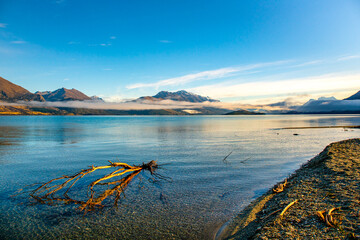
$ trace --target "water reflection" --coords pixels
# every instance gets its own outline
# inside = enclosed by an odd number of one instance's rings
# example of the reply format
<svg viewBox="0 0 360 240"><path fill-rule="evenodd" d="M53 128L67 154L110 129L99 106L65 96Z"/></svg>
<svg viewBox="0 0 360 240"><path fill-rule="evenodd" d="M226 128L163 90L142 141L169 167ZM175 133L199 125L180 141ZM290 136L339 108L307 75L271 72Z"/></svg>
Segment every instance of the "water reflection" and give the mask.
<svg viewBox="0 0 360 240"><path fill-rule="evenodd" d="M15 152L15 146L20 144L21 140L26 134L23 128L22 127L4 126L0 126L0 164L4 164L10 161L10 160L7 156L13 152L14 150Z"/></svg>
<svg viewBox="0 0 360 240"><path fill-rule="evenodd" d="M327 126L350 125L354 125L359 124L359 120L357 115L349 115L345 116L339 115L329 115L331 116L325 115L295 115L297 116L292 116L288 117L284 116L284 119L275 120L275 121L279 127L279 128L292 127L301 127L322 126Z"/></svg>
<svg viewBox="0 0 360 240"><path fill-rule="evenodd" d="M200 239L206 230L230 217L252 198L282 179L307 160L319 152L331 142L360 136L360 129L345 131L338 129L297 129L298 136L294 136L295 130L272 130L287 127L300 127L326 125L359 125L360 116L272 116L267 116L147 117L28 117L0 118L0 139L4 144L0 146L0 181L0 194L1 198L0 211L0 238L26 239L43 238L59 239L72 238L87 238L132 239L136 238L179 239ZM106 165L108 160L126 162L133 166L155 159L159 164L172 163L166 166L166 176L173 178L173 183L154 187L140 173L128 187L126 198L121 201L119 208L86 215L70 215L71 206L67 204L66 209L44 206L19 206L17 201L7 197L21 186L31 183L47 181L65 174L70 174L93 165ZM226 161L226 165L223 160L231 152ZM140 192L139 185L144 186ZM2 154L6 149L7 155Z"/></svg>
<svg viewBox="0 0 360 240"><path fill-rule="evenodd" d="M20 127L6 126L0 126L0 145L11 145L15 144L19 142L20 137L24 136L25 132L24 133L24 128Z"/></svg>
<svg viewBox="0 0 360 240"><path fill-rule="evenodd" d="M28 130L32 136L36 136L36 141L54 141L60 144L73 144L79 142L83 136L82 135L84 131L82 125L75 124L62 121L57 121L52 124L53 125L31 126L28 129Z"/></svg>

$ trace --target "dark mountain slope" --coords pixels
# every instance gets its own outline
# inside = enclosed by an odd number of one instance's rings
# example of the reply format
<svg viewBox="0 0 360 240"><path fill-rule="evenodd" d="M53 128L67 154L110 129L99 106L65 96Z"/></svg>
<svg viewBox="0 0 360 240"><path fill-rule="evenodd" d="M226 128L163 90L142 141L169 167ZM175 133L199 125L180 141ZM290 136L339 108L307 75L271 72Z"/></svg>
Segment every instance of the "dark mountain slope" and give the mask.
<svg viewBox="0 0 360 240"><path fill-rule="evenodd" d="M46 101L77 101L92 100L92 99L83 93L75 89L71 89L61 88L62 89L58 89L52 92L48 91L42 92L35 92L38 94L42 95Z"/></svg>
<svg viewBox="0 0 360 240"><path fill-rule="evenodd" d="M344 99L345 100L360 100L360 91L359 91L353 95L349 97Z"/></svg>
<svg viewBox="0 0 360 240"><path fill-rule="evenodd" d="M7 101L16 101L20 100L27 101L44 101L44 99L41 95L35 94L32 93L18 85L14 84L7 80L1 77L0 78L0 100Z"/></svg>

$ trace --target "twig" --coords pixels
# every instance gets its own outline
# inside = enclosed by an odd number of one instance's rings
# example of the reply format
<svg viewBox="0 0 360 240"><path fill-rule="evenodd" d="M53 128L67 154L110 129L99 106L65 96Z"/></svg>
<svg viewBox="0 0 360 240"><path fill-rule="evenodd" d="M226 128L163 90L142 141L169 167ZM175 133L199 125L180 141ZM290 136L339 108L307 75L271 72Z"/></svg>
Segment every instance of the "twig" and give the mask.
<svg viewBox="0 0 360 240"><path fill-rule="evenodd" d="M229 162L228 163L227 158L231 155L233 151L231 151L228 155L224 157L223 162L226 164L230 163Z"/></svg>
<svg viewBox="0 0 360 240"><path fill-rule="evenodd" d="M280 214L280 216L284 216L283 215L291 206L297 202L299 201L297 200L294 201L287 205L284 209Z"/></svg>
<svg viewBox="0 0 360 240"><path fill-rule="evenodd" d="M274 214L282 210L280 209L277 210L271 213L262 219L262 221L263 221Z"/></svg>
<svg viewBox="0 0 360 240"><path fill-rule="evenodd" d="M249 157L245 159L241 161L240 162L240 163L244 163L252 158L253 157Z"/></svg>

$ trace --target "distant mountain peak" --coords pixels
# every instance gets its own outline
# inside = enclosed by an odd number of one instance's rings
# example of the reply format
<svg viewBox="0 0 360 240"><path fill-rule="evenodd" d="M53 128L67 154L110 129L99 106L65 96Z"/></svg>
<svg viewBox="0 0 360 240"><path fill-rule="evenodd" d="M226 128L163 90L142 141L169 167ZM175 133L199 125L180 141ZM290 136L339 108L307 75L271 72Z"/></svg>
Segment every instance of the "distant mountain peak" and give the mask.
<svg viewBox="0 0 360 240"><path fill-rule="evenodd" d="M39 94L43 96L46 101L77 101L92 100L92 99L83 93L73 88L72 89L68 89L63 87L54 91L36 92Z"/></svg>
<svg viewBox="0 0 360 240"><path fill-rule="evenodd" d="M332 96L333 97L320 97L317 99L310 99L303 105L307 105L312 103L313 102L324 102L333 101L337 101L337 99L336 98Z"/></svg>
<svg viewBox="0 0 360 240"><path fill-rule="evenodd" d="M177 101L196 102L207 102L205 101L214 102L219 102L219 100L216 100L209 97L205 97L200 95L188 92L185 90L180 90L176 92L162 91L158 92L157 94L151 97L149 96L140 98L140 99L153 100L157 99L158 100L170 100Z"/></svg>
<svg viewBox="0 0 360 240"><path fill-rule="evenodd" d="M104 102L105 101L101 98L95 95L90 97L92 101Z"/></svg>
<svg viewBox="0 0 360 240"><path fill-rule="evenodd" d="M336 98L332 96L333 97L321 97L317 99L320 101L329 101L338 100Z"/></svg>

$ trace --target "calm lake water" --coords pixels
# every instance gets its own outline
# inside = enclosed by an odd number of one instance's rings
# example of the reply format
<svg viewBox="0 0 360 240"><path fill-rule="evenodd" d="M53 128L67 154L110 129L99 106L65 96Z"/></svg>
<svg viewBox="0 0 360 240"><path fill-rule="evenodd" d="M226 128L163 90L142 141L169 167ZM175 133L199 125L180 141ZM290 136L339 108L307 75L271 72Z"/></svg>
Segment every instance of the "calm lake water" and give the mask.
<svg viewBox="0 0 360 240"><path fill-rule="evenodd" d="M320 152L328 144L335 141L360 137L360 129L309 129L285 130L279 128L338 125L360 125L360 115L268 115L264 116L84 116L0 116L0 239L7 239L209 239L223 223L230 219L254 198L260 195L277 182L284 179L302 164ZM126 190L126 198L123 198L117 208L111 206L86 214L79 212L74 205L60 205L52 206L37 204L25 193L13 196L20 189L30 190L35 188L27 185L46 181L67 174L73 174L92 165L108 165L107 160L138 164L152 160L157 160L159 164L166 164L157 172L172 179L172 182L162 181L155 184L148 180L149 173L141 173L132 181ZM80 182L71 193L75 196L81 195L89 182ZM95 176L102 176L100 171Z"/></svg>

